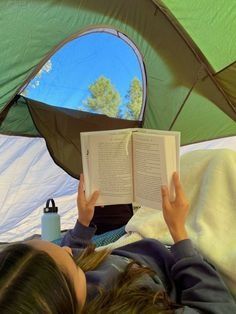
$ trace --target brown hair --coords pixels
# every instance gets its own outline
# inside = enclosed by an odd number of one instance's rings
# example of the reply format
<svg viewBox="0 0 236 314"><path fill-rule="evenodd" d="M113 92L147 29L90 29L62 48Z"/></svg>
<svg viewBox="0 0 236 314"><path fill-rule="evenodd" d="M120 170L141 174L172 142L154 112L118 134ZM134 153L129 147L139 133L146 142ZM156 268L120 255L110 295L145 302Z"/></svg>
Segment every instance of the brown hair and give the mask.
<svg viewBox="0 0 236 314"><path fill-rule="evenodd" d="M31 314L40 314L44 313L51 314L76 314L80 313L93 314L131 314L174 313L174 309L181 307L172 303L164 290L154 291L147 287L140 285L139 281L143 275L148 275L153 276L154 272L150 269L142 266L134 262L130 263L125 270L117 279L116 283L107 291L99 289L96 297L91 301L86 303L83 309L79 308L74 288L67 275L59 268L54 260L46 253L33 248L26 244L15 244L6 248L0 255L0 314L14 314L18 313ZM95 251L95 246L89 246L75 259L79 266L85 271L96 269L106 258L110 254L110 250Z"/></svg>
<svg viewBox="0 0 236 314"><path fill-rule="evenodd" d="M115 314L138 314L142 313L146 314L159 313L165 314L174 313L175 309L182 308L182 307L170 301L170 300L165 290L155 291L148 287L142 286L138 283L142 276L147 275L153 276L156 274L150 268L144 267L135 262L131 262L127 267L124 273L121 273L116 282L109 290L98 289L98 295L91 301L87 302L81 311L81 313L92 314ZM111 252L108 250L95 251L95 246L90 246L83 251L76 259L77 264L85 271L96 269L99 265Z"/></svg>
<svg viewBox="0 0 236 314"><path fill-rule="evenodd" d="M77 314L79 311L79 306L76 297L73 285L65 274L59 268L53 259L47 253L37 250L26 244L21 243L7 246L0 254L0 314L14 314L18 313L31 314L40 314L44 313L57 314L66 314L64 313Z"/></svg>

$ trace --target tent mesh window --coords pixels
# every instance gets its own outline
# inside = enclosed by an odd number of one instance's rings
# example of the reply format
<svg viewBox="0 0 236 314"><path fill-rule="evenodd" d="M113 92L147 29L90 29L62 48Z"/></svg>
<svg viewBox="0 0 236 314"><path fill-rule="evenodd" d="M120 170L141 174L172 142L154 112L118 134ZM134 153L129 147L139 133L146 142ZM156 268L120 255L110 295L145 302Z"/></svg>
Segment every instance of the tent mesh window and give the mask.
<svg viewBox="0 0 236 314"><path fill-rule="evenodd" d="M70 39L47 60L32 80L31 80L20 94L26 97L49 105L100 114L104 114L110 117L131 120L142 120L146 95L146 76L142 57L136 45L125 35L113 29L103 28L97 28L80 34L77 38Z"/></svg>

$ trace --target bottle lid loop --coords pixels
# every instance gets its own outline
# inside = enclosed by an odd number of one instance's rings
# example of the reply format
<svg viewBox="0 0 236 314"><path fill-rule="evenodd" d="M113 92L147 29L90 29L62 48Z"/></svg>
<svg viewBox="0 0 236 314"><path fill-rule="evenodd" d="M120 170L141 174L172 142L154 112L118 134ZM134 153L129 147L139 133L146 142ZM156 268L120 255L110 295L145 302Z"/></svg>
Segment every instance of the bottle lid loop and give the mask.
<svg viewBox="0 0 236 314"><path fill-rule="evenodd" d="M58 211L58 207L55 206L55 203L53 199L48 199L46 203L46 207L44 209L44 213L57 213ZM51 202L51 207L50 205Z"/></svg>

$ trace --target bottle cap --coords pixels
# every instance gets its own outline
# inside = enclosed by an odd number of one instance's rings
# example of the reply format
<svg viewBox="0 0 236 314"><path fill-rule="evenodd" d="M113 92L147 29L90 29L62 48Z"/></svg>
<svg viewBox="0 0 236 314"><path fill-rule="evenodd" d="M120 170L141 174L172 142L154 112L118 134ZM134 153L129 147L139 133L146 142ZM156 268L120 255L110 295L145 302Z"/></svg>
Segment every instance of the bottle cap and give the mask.
<svg viewBox="0 0 236 314"><path fill-rule="evenodd" d="M55 203L53 199L48 199L46 203L46 207L44 209L44 213L57 213L58 211L58 207L55 206ZM50 201L52 205L51 207L50 205Z"/></svg>

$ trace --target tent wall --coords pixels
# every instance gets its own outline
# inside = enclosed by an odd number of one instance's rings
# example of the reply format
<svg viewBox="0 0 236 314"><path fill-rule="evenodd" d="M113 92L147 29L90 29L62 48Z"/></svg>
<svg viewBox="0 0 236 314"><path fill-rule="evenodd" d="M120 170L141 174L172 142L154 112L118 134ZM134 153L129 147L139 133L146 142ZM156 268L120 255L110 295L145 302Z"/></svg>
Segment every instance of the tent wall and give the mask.
<svg viewBox="0 0 236 314"><path fill-rule="evenodd" d="M20 98L12 102L11 106L7 107L2 113L2 119L0 120L1 124L0 129L2 134L16 135L36 137L41 137L41 136L36 127L31 117L29 109L24 98Z"/></svg>
<svg viewBox="0 0 236 314"><path fill-rule="evenodd" d="M235 31L236 29L235 2L231 0L196 0L198 1L184 0L179 1L173 0L162 0L162 1L172 14L178 21L199 48L215 72L217 72L225 68L230 64L235 63L236 52ZM158 4L160 1L153 1Z"/></svg>
<svg viewBox="0 0 236 314"><path fill-rule="evenodd" d="M77 110L53 107L34 101L28 99L27 103L34 121L37 126L40 133L46 140L48 149L55 162L59 165L68 173L74 177L79 178L80 173L82 173L81 147L80 142L80 132L86 130L86 131L99 130L114 129L138 127L138 121L133 121L110 118L104 115L98 115L85 112L81 112Z"/></svg>

